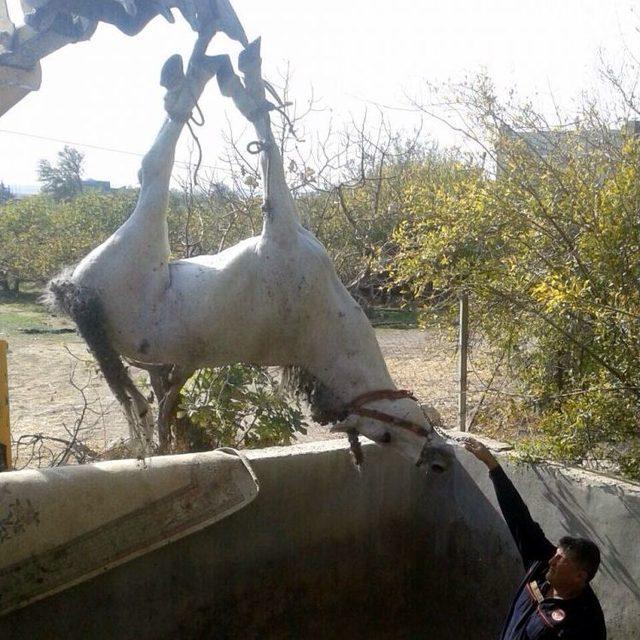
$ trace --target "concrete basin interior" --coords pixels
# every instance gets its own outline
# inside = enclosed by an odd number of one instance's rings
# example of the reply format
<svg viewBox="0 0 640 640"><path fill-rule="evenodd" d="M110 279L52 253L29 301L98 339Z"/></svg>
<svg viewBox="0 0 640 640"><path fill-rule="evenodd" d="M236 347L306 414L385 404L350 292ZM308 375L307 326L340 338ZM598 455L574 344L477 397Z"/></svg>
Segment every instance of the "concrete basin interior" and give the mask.
<svg viewBox="0 0 640 640"><path fill-rule="evenodd" d="M206 529L0 619L0 637L4 640L103 640L170 640L274 638L363 639L386 638L495 639L522 571L517 553L497 508L486 469L464 452L458 452L458 461L447 474L425 474L379 446L364 445L365 463L360 472L352 465L345 440L331 441L248 452L261 486L259 496L245 508ZM517 464L504 460L504 466L551 540L567 533L592 537L603 549L603 566L593 585L603 604L611 640L637 639L640 603L640 487L552 465Z"/></svg>

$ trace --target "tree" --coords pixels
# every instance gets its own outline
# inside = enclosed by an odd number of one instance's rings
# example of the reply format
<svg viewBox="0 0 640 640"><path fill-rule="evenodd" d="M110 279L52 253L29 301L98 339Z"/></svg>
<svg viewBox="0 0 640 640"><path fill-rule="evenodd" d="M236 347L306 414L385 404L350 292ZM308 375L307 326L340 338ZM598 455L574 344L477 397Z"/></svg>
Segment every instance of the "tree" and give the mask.
<svg viewBox="0 0 640 640"><path fill-rule="evenodd" d="M526 446L528 451L568 462L610 468L611 463L631 477L640 478L640 288L640 232L637 221L640 186L640 141L629 129L617 128L590 103L579 115L579 126L554 128L528 105L504 104L497 99L486 77L459 88L451 103L467 125L467 136L481 147L481 154L454 167L455 179L444 185L420 169L404 192L408 220L397 228L394 278L425 305L437 298L449 313L439 317L446 321L455 311L460 292L468 292L477 329L494 347L499 359L506 361L513 382L509 394L502 396L480 420L490 423L500 416L516 424L529 424L532 435ZM485 170L485 159L491 159L497 169L493 174Z"/></svg>
<svg viewBox="0 0 640 640"><path fill-rule="evenodd" d="M291 444L298 433L306 434L306 425L298 398L285 390L279 381L267 367L236 364L212 369L203 369L197 372L181 391L178 418L187 441L180 444L188 450L196 451L228 446L239 448L256 448L278 445Z"/></svg>
<svg viewBox="0 0 640 640"><path fill-rule="evenodd" d="M297 180L305 187L298 192L297 203L303 223L323 242L333 260L339 275L353 296L365 307L386 300L389 290L388 267L395 250L392 235L393 231L405 215L400 199L405 181L413 166L429 162L437 153L432 146L418 142L419 131L408 137L390 128L382 114L374 126L365 117L361 123L353 122L332 141L325 141L314 151L314 162L304 164L292 161L290 166L297 169Z"/></svg>
<svg viewBox="0 0 640 640"><path fill-rule="evenodd" d="M0 244L0 268L3 273L7 289L10 282L11 287L16 294L19 290L20 281L35 279L36 274L41 273L43 261L46 261L46 252L51 234L49 217L52 209L53 201L41 196L12 201L3 206L2 214L0 218L0 236L3 240Z"/></svg>
<svg viewBox="0 0 640 640"><path fill-rule="evenodd" d="M82 192L82 180L84 155L76 149L66 145L63 150L58 153L58 161L54 166L46 160L40 160L37 167L39 181L43 183L42 191L51 195L57 200L66 200L71 199Z"/></svg>
<svg viewBox="0 0 640 640"><path fill-rule="evenodd" d="M9 187L7 187L4 183L0 181L0 205L1 205L13 199L14 199L14 195L11 191Z"/></svg>
<svg viewBox="0 0 640 640"><path fill-rule="evenodd" d="M343 283L364 307L389 300L388 264L394 251L391 235L403 215L399 199L407 170L416 163L430 162L439 155L433 145L419 140L420 131L414 131L411 135L392 129L382 111L374 117L366 113L360 122L353 121L340 130L331 129L320 139L305 130L306 118L319 109L312 94L307 102L299 103L289 101L291 75L287 68L279 86L283 107L273 114L274 136L284 160L286 176L302 222L325 246ZM227 147L224 159L226 179L231 188L225 193L216 195L206 186L196 189L187 181L184 191L184 207L178 212L185 222L183 229L170 223L170 229L177 229L186 248L195 243L215 252L245 237L259 232L261 225L260 194L262 187L257 155L252 155L246 144L230 130L227 135ZM217 245L210 243L213 236L220 239ZM206 199L211 205L207 210Z"/></svg>
<svg viewBox="0 0 640 640"><path fill-rule="evenodd" d="M63 268L74 264L96 245L111 235L128 216L134 207L137 192L132 190L107 194L89 191L72 200L59 202L46 195L39 195L9 202L2 207L0 218L0 273L15 286L22 280L42 284Z"/></svg>

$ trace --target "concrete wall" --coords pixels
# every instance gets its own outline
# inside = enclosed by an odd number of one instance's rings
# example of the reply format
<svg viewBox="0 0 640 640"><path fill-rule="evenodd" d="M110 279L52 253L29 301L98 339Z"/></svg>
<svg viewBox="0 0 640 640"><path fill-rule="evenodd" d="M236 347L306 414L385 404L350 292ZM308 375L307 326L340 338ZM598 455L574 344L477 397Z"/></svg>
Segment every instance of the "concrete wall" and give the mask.
<svg viewBox="0 0 640 640"><path fill-rule="evenodd" d="M476 638L480 640L495 638L522 570L506 528L498 512L485 469L465 452L451 474L429 477L377 446L366 446L366 468L360 473L353 468L343 440L250 453L261 487L259 497L246 508L207 529L39 603L0 619L0 636L4 639L98 639L295 638ZM566 533L591 536L602 545L605 565L594 585L606 612L611 640L637 639L640 614L640 488L551 466L518 466L504 465L552 540Z"/></svg>

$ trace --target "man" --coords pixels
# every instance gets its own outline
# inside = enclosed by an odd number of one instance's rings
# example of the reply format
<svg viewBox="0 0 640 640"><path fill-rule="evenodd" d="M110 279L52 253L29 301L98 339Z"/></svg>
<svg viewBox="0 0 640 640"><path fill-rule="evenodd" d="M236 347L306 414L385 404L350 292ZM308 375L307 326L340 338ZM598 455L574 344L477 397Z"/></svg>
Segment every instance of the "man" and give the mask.
<svg viewBox="0 0 640 640"><path fill-rule="evenodd" d="M545 640L555 638L567 640L606 640L606 632L603 614L599 602L589 584L596 573L600 562L600 551L592 541L581 538L563 537L557 546L549 541L538 524L532 518L526 505L496 459L484 445L469 437L464 443L465 448L488 467L500 508L521 555L527 574L518 588L499 640Z"/></svg>

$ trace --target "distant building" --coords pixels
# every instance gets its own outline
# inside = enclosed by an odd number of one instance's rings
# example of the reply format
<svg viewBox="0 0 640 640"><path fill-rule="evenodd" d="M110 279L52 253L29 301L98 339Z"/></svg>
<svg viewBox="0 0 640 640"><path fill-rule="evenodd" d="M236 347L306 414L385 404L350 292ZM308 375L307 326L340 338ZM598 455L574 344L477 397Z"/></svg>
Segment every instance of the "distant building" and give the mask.
<svg viewBox="0 0 640 640"><path fill-rule="evenodd" d="M110 181L104 181L89 179L81 181L83 190L91 190L104 192L109 193L112 191Z"/></svg>
<svg viewBox="0 0 640 640"><path fill-rule="evenodd" d="M561 159L570 151L582 150L585 154L598 148L620 148L629 137L640 135L640 120L630 120L621 129L608 129L590 130L570 129L536 130L515 130L507 126L501 127L499 140L496 149L497 176L504 172L507 164L508 155L505 150L509 142L519 140L523 142L530 151L541 159Z"/></svg>

